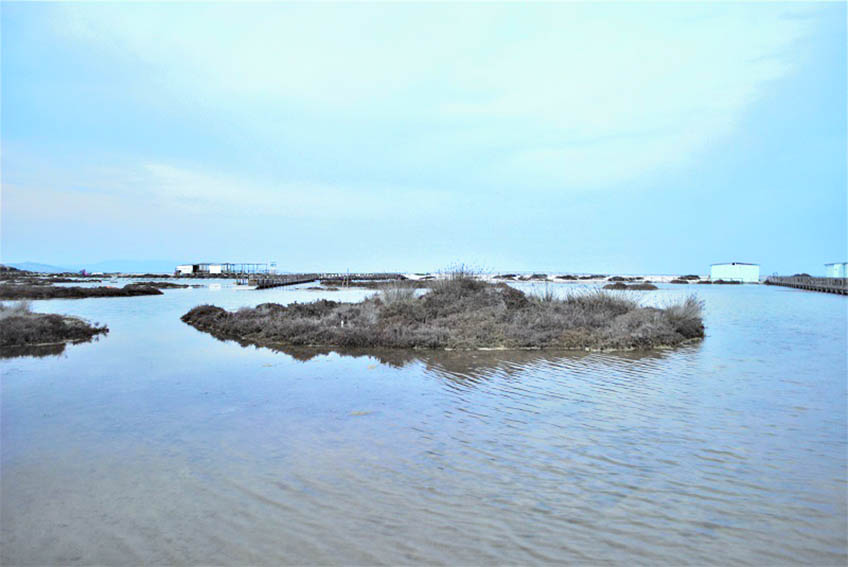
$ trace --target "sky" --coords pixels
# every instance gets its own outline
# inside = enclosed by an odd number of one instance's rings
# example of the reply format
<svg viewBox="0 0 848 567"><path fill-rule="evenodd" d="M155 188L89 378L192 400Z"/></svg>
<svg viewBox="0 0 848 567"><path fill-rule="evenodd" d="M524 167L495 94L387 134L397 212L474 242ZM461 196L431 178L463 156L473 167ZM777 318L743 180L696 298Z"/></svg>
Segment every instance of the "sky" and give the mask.
<svg viewBox="0 0 848 567"><path fill-rule="evenodd" d="M0 259L75 266L115 259L175 263L276 261L281 271L432 271L460 262L485 270L616 273L708 273L711 262L759 262L763 274L823 273L825 263L848 260L846 164L846 3L793 3L277 3L237 4L19 3L3 1L0 103Z"/></svg>

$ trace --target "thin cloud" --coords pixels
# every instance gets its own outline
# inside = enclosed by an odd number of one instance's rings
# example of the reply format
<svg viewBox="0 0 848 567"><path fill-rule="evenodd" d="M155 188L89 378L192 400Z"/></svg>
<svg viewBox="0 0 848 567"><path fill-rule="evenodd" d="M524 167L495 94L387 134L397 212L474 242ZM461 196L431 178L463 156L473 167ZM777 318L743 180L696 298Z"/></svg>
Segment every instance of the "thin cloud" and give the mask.
<svg viewBox="0 0 848 567"><path fill-rule="evenodd" d="M522 180L525 186L560 184L577 188L601 186L634 178L666 166L685 163L710 143L730 134L748 107L767 91L771 82L792 72L800 54L792 47L812 29L811 20L797 17L798 8L749 5L677 6L663 4L622 7L557 4L525 7L508 5L340 7L289 5L148 8L136 6L126 9L98 5L63 7L62 33L73 41L93 44L144 70L144 80L178 98L203 93L201 98L223 115L239 115L239 124L272 145L275 135L264 124L286 107L335 117L343 125L355 115L368 115L372 126L370 146L379 146L397 124L405 126L406 143L385 150L385 169L413 162L421 145L457 170L464 156L484 154L497 147L511 165L465 163L471 179L476 168L496 165L502 180ZM485 139L461 134L485 130ZM617 138L615 143L597 143L598 138ZM434 133L428 123L437 123L442 134ZM453 153L439 152L440 147L453 148Z"/></svg>

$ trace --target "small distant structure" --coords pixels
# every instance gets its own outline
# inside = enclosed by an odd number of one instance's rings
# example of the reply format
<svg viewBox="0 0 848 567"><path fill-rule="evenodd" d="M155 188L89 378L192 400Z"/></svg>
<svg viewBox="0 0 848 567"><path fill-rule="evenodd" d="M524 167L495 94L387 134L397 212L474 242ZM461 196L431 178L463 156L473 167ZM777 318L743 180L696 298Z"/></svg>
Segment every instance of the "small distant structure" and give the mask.
<svg viewBox="0 0 848 567"><path fill-rule="evenodd" d="M745 283L758 283L760 268L758 264L738 262L731 262L729 263L719 263L711 265L710 277L712 281L720 280L727 281L737 281Z"/></svg>
<svg viewBox="0 0 848 567"><path fill-rule="evenodd" d="M825 264L825 273L826 277L837 278L844 278L848 277L848 262L838 262L836 263L831 263Z"/></svg>
<svg viewBox="0 0 848 567"><path fill-rule="evenodd" d="M225 274L275 274L277 270L277 266L276 262L266 262L264 263L208 263L184 264L176 266L175 273L178 275L198 275L203 276Z"/></svg>

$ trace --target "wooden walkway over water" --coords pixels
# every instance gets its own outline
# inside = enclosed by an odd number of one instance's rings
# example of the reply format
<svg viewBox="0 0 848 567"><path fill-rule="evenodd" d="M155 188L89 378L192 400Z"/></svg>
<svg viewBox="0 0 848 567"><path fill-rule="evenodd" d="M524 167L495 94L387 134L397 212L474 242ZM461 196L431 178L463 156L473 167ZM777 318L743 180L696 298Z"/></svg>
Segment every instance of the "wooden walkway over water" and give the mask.
<svg viewBox="0 0 848 567"><path fill-rule="evenodd" d="M320 274L282 274L278 275L270 274L254 274L237 282L241 285L254 286L258 289L265 289L278 287L289 286L313 282L319 280Z"/></svg>
<svg viewBox="0 0 848 567"><path fill-rule="evenodd" d="M312 273L310 274L252 274L237 281L241 285L254 286L258 289L265 289L309 283L321 280L330 280L344 285L344 282L371 280L384 280L403 279L402 274L388 273Z"/></svg>
<svg viewBox="0 0 848 567"><path fill-rule="evenodd" d="M788 287L805 290L848 295L848 278L826 278L802 276L771 276L765 279L764 284Z"/></svg>

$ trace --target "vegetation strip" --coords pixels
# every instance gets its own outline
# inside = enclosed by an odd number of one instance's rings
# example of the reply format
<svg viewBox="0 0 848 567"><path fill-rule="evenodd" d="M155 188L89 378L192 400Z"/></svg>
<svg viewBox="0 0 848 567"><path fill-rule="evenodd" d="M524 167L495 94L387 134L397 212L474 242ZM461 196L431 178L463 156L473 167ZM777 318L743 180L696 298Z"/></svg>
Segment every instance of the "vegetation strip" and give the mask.
<svg viewBox="0 0 848 567"><path fill-rule="evenodd" d="M91 287L15 284L0 284L0 300L29 300L52 299L73 299L95 297L126 297L148 295L161 295L162 291L151 285L134 283L128 284L121 288L105 286Z"/></svg>
<svg viewBox="0 0 848 567"><path fill-rule="evenodd" d="M616 350L645 349L673 346L704 336L700 302L693 297L664 308L642 307L633 299L598 290L590 293L573 294L561 300L548 293L542 296L528 295L503 283L493 284L461 276L432 281L432 290L419 296L413 288L398 285L357 303L343 303L325 300L286 306L269 303L232 312L210 305L197 306L182 317L182 321L219 338L262 346L310 346L364 348L464 349L515 349Z"/></svg>

